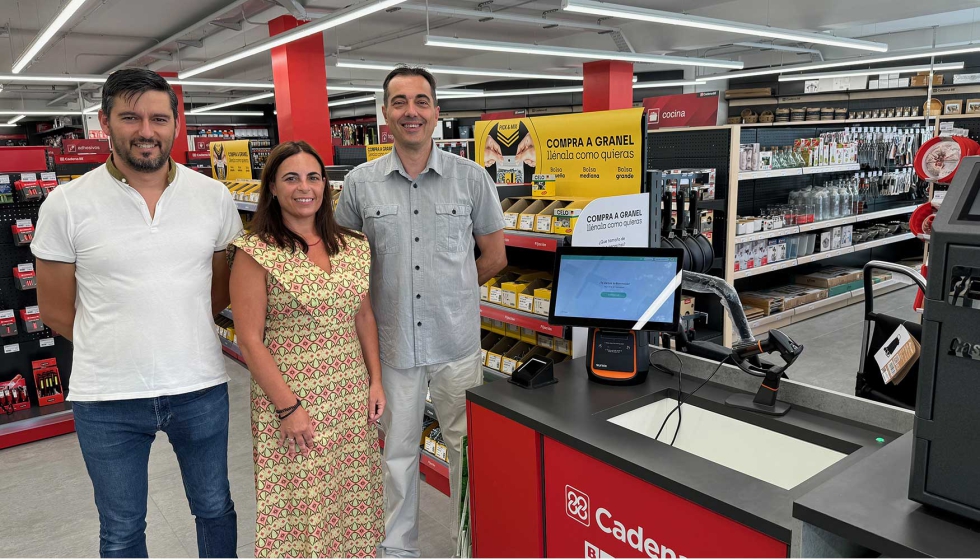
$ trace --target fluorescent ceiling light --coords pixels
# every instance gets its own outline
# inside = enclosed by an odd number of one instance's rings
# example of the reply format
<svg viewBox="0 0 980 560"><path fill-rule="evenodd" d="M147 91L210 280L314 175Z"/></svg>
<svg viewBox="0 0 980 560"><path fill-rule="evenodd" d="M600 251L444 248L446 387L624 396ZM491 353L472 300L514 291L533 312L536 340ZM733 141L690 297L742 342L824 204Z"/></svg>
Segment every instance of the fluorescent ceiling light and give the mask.
<svg viewBox="0 0 980 560"><path fill-rule="evenodd" d="M523 89L490 91L485 91L478 95L445 95L441 99L464 99L474 97L501 97L512 96L535 95L574 93L579 93L583 91L583 86L571 86L567 87L542 88L534 89Z"/></svg>
<svg viewBox="0 0 980 560"><path fill-rule="evenodd" d="M194 113L188 112L185 116L204 117L214 116L237 117L259 117L264 116L264 113L259 111L209 111L204 113Z"/></svg>
<svg viewBox="0 0 980 560"><path fill-rule="evenodd" d="M364 97L354 98L340 100L336 101L328 102L328 107L332 107L348 105L370 102L374 102L376 100L375 96L368 96Z"/></svg>
<svg viewBox="0 0 980 560"><path fill-rule="evenodd" d="M81 111L69 111L71 110L59 111L55 110L45 111L17 110L0 110L0 116L15 116L19 115L30 116L52 116L75 115L81 115Z"/></svg>
<svg viewBox="0 0 980 560"><path fill-rule="evenodd" d="M355 92L378 93L383 93L383 87L357 86L346 86L332 85L328 83L327 86L327 90L331 92Z"/></svg>
<svg viewBox="0 0 980 560"><path fill-rule="evenodd" d="M16 124L2 123L1 125L0 123L0 127L7 128L11 127L15 127L20 126Z"/></svg>
<svg viewBox="0 0 980 560"><path fill-rule="evenodd" d="M472 68L419 64L433 74L460 75L468 76L497 77L516 79L545 79L577 81L583 81L583 76L579 75L527 72L497 69ZM336 65L340 68L350 68L389 71L401 63L391 62L356 60L338 59Z"/></svg>
<svg viewBox="0 0 980 560"><path fill-rule="evenodd" d="M326 30L405 2L407 0L378 0L367 4L362 4L338 11L325 18L302 25L289 31L258 42L248 47L221 57L194 68L179 73L178 78L185 79L206 72L225 65L286 44L299 39L320 33Z"/></svg>
<svg viewBox="0 0 980 560"><path fill-rule="evenodd" d="M622 18L657 23L690 27L741 34L760 36L792 41L822 44L846 48L866 50L876 52L885 52L889 49L887 44L876 42L836 37L828 34L791 30L677 13L587 0L563 0L563 11L607 17Z"/></svg>
<svg viewBox="0 0 980 560"><path fill-rule="evenodd" d="M267 98L274 97L275 93L273 92L269 92L220 103L213 104L197 108L187 112L189 114L197 114L209 112L213 110L227 107L235 105L247 103Z"/></svg>
<svg viewBox="0 0 980 560"><path fill-rule="evenodd" d="M779 75L779 82L810 80L828 78L862 76L895 73L903 73L929 71L931 69L936 71L951 70L958 70L964 68L964 62L937 64L930 67L928 64L915 66L853 70L847 70L822 73Z"/></svg>
<svg viewBox="0 0 980 560"><path fill-rule="evenodd" d="M650 88L669 87L688 86L703 85L707 83L707 82L697 79L699 80L673 81L649 82L642 82L633 84L633 89L643 89Z"/></svg>
<svg viewBox="0 0 980 560"><path fill-rule="evenodd" d="M12 67L12 71L15 75L25 68L48 42L59 30L78 10L84 4L86 0L71 0L59 14L55 18L34 40L23 54L17 60Z"/></svg>
<svg viewBox="0 0 980 560"><path fill-rule="evenodd" d="M732 45L765 50L772 50L786 52L813 54L818 54L821 52L816 49L779 45L767 43L751 42L736 42Z"/></svg>
<svg viewBox="0 0 980 560"><path fill-rule="evenodd" d="M13 125L19 121L26 117L27 116L23 114L19 114L21 115L16 116L8 121L7 124L9 125Z"/></svg>
<svg viewBox="0 0 980 560"><path fill-rule="evenodd" d="M474 40L426 35L425 45L484 51L539 55L544 55L601 60L618 60L642 63L688 66L697 66L739 69L744 67L743 62L703 58L670 56L583 49L529 44Z"/></svg>
<svg viewBox="0 0 980 560"><path fill-rule="evenodd" d="M34 82L47 83L51 82L58 83L105 83L107 76L89 75L32 75L10 74L0 74L0 81L5 82Z"/></svg>
<svg viewBox="0 0 980 560"><path fill-rule="evenodd" d="M787 72L817 70L868 64L874 64L933 57L940 57L980 52L980 45L958 48L922 51L908 54L855 58L845 60L831 61L775 67L758 68L743 71L699 76L699 80L711 81L715 80L777 74L782 74Z"/></svg>
<svg viewBox="0 0 980 560"><path fill-rule="evenodd" d="M179 86L190 86L234 88L274 89L274 84L270 82L245 82L233 81L211 80L183 80L170 78L166 80L172 85Z"/></svg>
<svg viewBox="0 0 980 560"><path fill-rule="evenodd" d="M101 104L97 104L84 109L83 109L82 113L85 114L90 114L97 113L101 108Z"/></svg>
<svg viewBox="0 0 980 560"><path fill-rule="evenodd" d="M341 86L328 84L327 87L328 92L354 92L377 93L383 93L383 87L377 86ZM481 90L458 88L446 88L444 89L436 89L436 95L440 97L445 96L478 96L484 92Z"/></svg>

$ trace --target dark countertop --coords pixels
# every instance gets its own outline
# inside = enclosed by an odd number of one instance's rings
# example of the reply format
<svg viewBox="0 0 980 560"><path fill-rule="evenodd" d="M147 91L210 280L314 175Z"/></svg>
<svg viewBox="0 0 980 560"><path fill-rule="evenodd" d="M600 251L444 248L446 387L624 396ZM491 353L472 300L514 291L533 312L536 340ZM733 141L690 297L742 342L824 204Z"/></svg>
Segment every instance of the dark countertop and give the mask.
<svg viewBox="0 0 980 560"><path fill-rule="evenodd" d="M788 544L792 541L792 502L883 447L875 438L883 437L887 444L901 435L795 406L784 417L776 418L724 406L724 400L736 390L709 382L687 401L697 406L842 452L849 456L789 491L672 447L606 421L612 417L663 398L665 390L675 399L678 382L675 376L659 372L652 368L645 383L634 386L607 386L588 381L583 358L554 365L557 383L534 390L524 389L504 381L487 384L467 391L468 400L529 427L542 434L675 494ZM683 392L691 392L702 382L699 378L683 377ZM664 355L665 359L655 359L675 367L671 357Z"/></svg>
<svg viewBox="0 0 980 560"><path fill-rule="evenodd" d="M796 518L887 556L896 557L976 557L980 552L980 524L910 500L908 494L913 436L911 431L878 452L795 501L793 511Z"/></svg>

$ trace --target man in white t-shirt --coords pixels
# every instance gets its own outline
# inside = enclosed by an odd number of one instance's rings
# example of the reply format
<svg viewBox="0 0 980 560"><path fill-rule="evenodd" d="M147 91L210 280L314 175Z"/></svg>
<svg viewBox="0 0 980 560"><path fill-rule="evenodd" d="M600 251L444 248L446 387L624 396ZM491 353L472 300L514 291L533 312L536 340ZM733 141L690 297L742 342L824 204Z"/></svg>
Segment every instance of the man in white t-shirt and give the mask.
<svg viewBox="0 0 980 560"><path fill-rule="evenodd" d="M225 246L241 233L242 224L230 192L220 183L174 162L169 156L176 135L181 133L175 94L165 79L148 69L126 69L112 73L104 84L100 122L115 151L104 165L55 190L41 206L32 252L37 258L38 299L43 323L75 343L68 399L72 401L78 439L93 486L100 519L100 556L105 557L147 557L145 532L149 449L159 430L166 433L178 459L187 496L196 521L200 557L235 557L238 527L227 474L229 408L226 371L213 319L229 302Z"/></svg>

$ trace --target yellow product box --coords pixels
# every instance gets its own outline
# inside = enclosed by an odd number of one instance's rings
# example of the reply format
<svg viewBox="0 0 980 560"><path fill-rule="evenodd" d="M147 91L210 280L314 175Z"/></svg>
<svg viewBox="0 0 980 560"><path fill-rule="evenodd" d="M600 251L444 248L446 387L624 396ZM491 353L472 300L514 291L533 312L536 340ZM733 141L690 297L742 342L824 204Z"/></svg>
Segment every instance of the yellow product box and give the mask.
<svg viewBox="0 0 980 560"><path fill-rule="evenodd" d="M498 275L495 279L495 284L490 286L488 290L488 301L498 305L502 305L502 285L508 282L512 282L518 279L519 275L514 272L506 272Z"/></svg>
<svg viewBox="0 0 980 560"><path fill-rule="evenodd" d="M581 200L579 201L574 201L563 207L554 210L554 220L553 233L564 235L572 235L578 217L590 201Z"/></svg>
<svg viewBox="0 0 980 560"><path fill-rule="evenodd" d="M520 340L521 335L520 331L520 327L516 325L505 324L506 336L515 339Z"/></svg>
<svg viewBox="0 0 980 560"><path fill-rule="evenodd" d="M552 286L549 284L548 286L540 288L534 290L533 297L533 313L544 316L548 316L550 312L550 306L552 294Z"/></svg>
<svg viewBox="0 0 980 560"><path fill-rule="evenodd" d="M505 353L502 361L501 372L505 374L510 375L517 369L524 359L526 354L531 350L532 346L525 342L519 342Z"/></svg>
<svg viewBox="0 0 980 560"><path fill-rule="evenodd" d="M552 233L554 229L554 211L565 207L568 203L564 201L553 201L536 215L534 231L540 233Z"/></svg>
<svg viewBox="0 0 980 560"><path fill-rule="evenodd" d="M488 352L503 338L500 334L494 333L488 333L481 340L481 345L482 361L483 365L486 365Z"/></svg>
<svg viewBox="0 0 980 560"><path fill-rule="evenodd" d="M439 427L438 421L435 421L430 424L424 427L422 435L420 439L420 446L424 446L427 439L431 439L430 435L432 431Z"/></svg>
<svg viewBox="0 0 980 560"><path fill-rule="evenodd" d="M532 177L532 197L552 197L556 195L555 175L551 174L534 174Z"/></svg>
<svg viewBox="0 0 980 560"><path fill-rule="evenodd" d="M537 341L537 332L532 329L522 327L520 331L521 335L520 340L529 344L535 345Z"/></svg>
<svg viewBox="0 0 980 560"><path fill-rule="evenodd" d="M507 307L517 309L518 295L524 292L530 284L526 282L518 280L511 282L506 282L501 285L502 292L501 297L501 305Z"/></svg>
<svg viewBox="0 0 980 560"><path fill-rule="evenodd" d="M554 337L541 333L537 333L537 339L536 343L538 347L542 347L548 350L554 350Z"/></svg>
<svg viewBox="0 0 980 560"><path fill-rule="evenodd" d="M504 229L518 229L520 215L530 204L533 200L521 198L513 201L504 212Z"/></svg>
<svg viewBox="0 0 980 560"><path fill-rule="evenodd" d="M518 228L523 231L535 231L536 215L545 209L550 204L546 201L540 200L533 200L520 214Z"/></svg>
<svg viewBox="0 0 980 560"><path fill-rule="evenodd" d="M448 461L448 448L444 444L440 442L436 442L435 456L443 461Z"/></svg>
<svg viewBox="0 0 980 560"><path fill-rule="evenodd" d="M551 281L547 279L540 278L532 281L528 284L523 292L518 295L518 304L517 308L522 311L529 313L534 313L534 308L535 292L550 285Z"/></svg>
<svg viewBox="0 0 980 560"><path fill-rule="evenodd" d="M571 345L569 340L555 337L554 342L554 351L564 354L569 355L571 354Z"/></svg>
<svg viewBox="0 0 980 560"><path fill-rule="evenodd" d="M497 284L497 278L492 278L489 280L480 287L480 295L481 301L489 301L489 292L491 287Z"/></svg>
<svg viewBox="0 0 980 560"><path fill-rule="evenodd" d="M431 454L436 455L436 450L437 442L430 437L426 437L424 444L424 449Z"/></svg>
<svg viewBox="0 0 980 560"><path fill-rule="evenodd" d="M511 347L516 344L514 340L507 338L501 338L487 353L487 358L486 367L499 371L501 370L502 362L504 356Z"/></svg>
<svg viewBox="0 0 980 560"><path fill-rule="evenodd" d="M483 329L489 331L491 328L491 319L484 317L481 316L481 329Z"/></svg>
<svg viewBox="0 0 980 560"><path fill-rule="evenodd" d="M502 336L506 335L506 324L501 321L495 320L491 320L491 332L498 334Z"/></svg>

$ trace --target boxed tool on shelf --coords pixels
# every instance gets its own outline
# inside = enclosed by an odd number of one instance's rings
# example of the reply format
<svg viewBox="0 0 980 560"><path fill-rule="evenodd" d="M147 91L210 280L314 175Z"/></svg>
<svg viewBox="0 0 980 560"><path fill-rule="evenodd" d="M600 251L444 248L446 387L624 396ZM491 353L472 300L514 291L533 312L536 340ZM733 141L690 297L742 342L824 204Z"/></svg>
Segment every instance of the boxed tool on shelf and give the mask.
<svg viewBox="0 0 980 560"><path fill-rule="evenodd" d="M45 327L41 319L39 308L38 306L31 306L20 310L19 314L24 328L24 332L29 333L35 333L42 332Z"/></svg>
<svg viewBox="0 0 980 560"><path fill-rule="evenodd" d="M15 223L11 225L11 230L14 246L29 246L33 239L35 230L31 219L27 218L28 219L18 219Z"/></svg>
<svg viewBox="0 0 980 560"><path fill-rule="evenodd" d="M828 297L828 289L795 284L766 289L739 293L739 298L744 303L762 310L764 316L785 311L824 299Z"/></svg>
<svg viewBox="0 0 980 560"><path fill-rule="evenodd" d="M15 336L19 333L17 325L16 316L13 309L7 309L5 310L0 310L0 337L10 337Z"/></svg>
<svg viewBox="0 0 980 560"><path fill-rule="evenodd" d="M52 358L37 360L31 362L38 395L39 406L46 406L59 403L64 401L63 387L60 373L57 364L56 359Z"/></svg>
<svg viewBox="0 0 980 560"><path fill-rule="evenodd" d="M30 408L31 404L25 379L18 373L13 379L4 382L0 382L0 411L11 413Z"/></svg>
<svg viewBox="0 0 980 560"><path fill-rule="evenodd" d="M13 268L13 275L15 288L22 291L33 290L37 287L35 270L33 263L23 263Z"/></svg>

